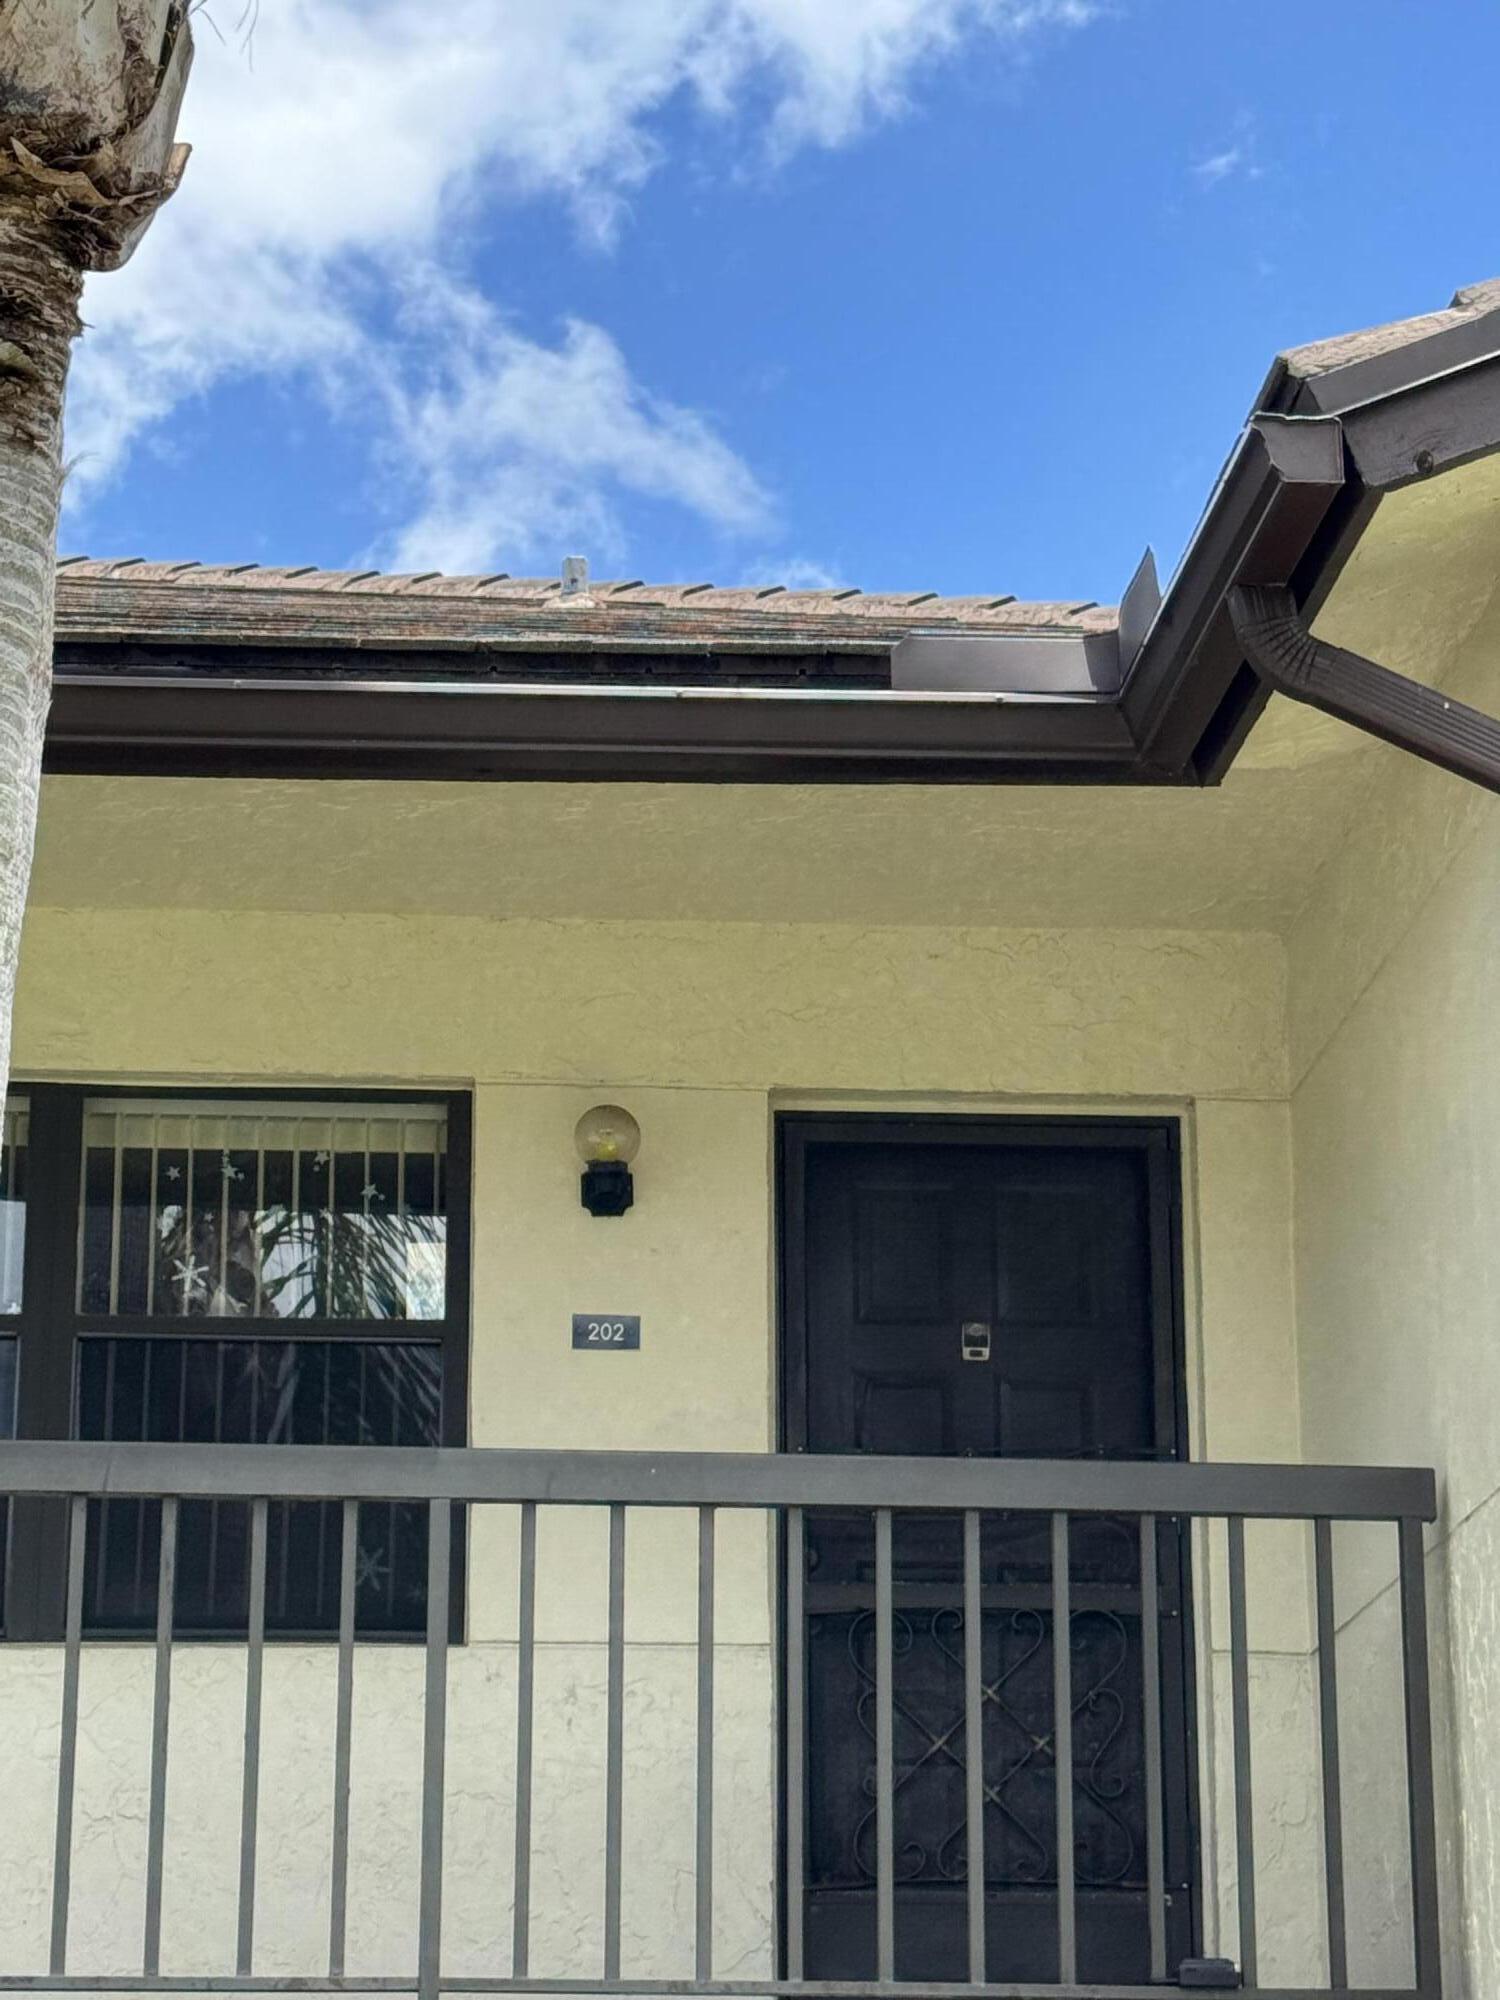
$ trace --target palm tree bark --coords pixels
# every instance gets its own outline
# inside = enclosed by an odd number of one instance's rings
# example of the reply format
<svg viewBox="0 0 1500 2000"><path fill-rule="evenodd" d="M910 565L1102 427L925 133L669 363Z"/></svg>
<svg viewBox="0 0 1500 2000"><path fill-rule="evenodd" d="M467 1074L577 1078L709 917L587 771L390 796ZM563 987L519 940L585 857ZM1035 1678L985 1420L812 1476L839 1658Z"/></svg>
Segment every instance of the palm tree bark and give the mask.
<svg viewBox="0 0 1500 2000"><path fill-rule="evenodd" d="M191 56L186 0L0 0L0 1111L9 1070L12 1012L20 939L34 845L43 737L50 698L56 537L62 474L62 414L71 342L79 331L78 302L85 272L117 268L129 256L157 208L176 186L187 155L173 135Z"/></svg>
<svg viewBox="0 0 1500 2000"><path fill-rule="evenodd" d="M39 789L42 743L50 692L53 589L59 491L62 399L83 274L57 251L48 230L33 219L0 210L0 1104L9 1070L12 1009L20 934L31 864Z"/></svg>

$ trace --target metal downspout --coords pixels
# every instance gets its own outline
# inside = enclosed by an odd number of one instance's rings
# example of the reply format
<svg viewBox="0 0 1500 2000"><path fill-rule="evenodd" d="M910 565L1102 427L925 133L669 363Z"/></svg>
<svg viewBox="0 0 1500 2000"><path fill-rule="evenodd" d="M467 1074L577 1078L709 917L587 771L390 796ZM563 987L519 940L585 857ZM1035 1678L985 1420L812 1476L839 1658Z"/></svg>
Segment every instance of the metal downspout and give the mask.
<svg viewBox="0 0 1500 2000"><path fill-rule="evenodd" d="M1284 586L1238 585L1228 593L1228 607L1235 634L1251 666L1274 689L1493 792L1500 793L1500 721L1353 652L1318 639L1307 629L1292 592Z"/></svg>

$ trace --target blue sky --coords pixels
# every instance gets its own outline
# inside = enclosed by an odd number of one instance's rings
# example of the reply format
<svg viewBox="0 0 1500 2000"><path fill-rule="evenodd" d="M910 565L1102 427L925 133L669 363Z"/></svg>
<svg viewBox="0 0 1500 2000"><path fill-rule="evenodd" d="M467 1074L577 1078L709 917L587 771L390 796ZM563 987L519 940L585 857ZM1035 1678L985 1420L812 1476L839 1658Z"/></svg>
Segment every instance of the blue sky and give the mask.
<svg viewBox="0 0 1500 2000"><path fill-rule="evenodd" d="M73 393L65 547L101 555L551 573L573 551L609 575L1114 599L1147 541L1171 564L1278 347L1444 304L1456 286L1500 272L1500 151L1492 142L1500 6L1480 0L715 0L263 0L248 47L229 0L199 25L200 59L181 125L197 149L187 182L127 271L91 283Z"/></svg>

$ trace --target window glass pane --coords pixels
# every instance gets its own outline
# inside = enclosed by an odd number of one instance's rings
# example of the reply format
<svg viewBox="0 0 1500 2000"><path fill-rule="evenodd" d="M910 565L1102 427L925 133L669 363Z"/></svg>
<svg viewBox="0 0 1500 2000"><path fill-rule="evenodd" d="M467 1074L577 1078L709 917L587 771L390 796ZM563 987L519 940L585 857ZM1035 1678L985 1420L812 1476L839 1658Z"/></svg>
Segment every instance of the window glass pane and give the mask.
<svg viewBox="0 0 1500 2000"><path fill-rule="evenodd" d="M78 1352L78 1434L82 1439L252 1443L437 1445L441 1439L442 1350L434 1343L351 1340L254 1340L100 1336L82 1338ZM335 1504L274 1502L268 1516L267 1629L282 1633L320 1633L337 1629L341 1509ZM177 1624L183 1632L244 1630L247 1614L249 1509L243 1502L183 1502L179 1518ZM85 1615L92 1630L147 1630L154 1626L161 1509L155 1501L111 1500L91 1507ZM421 1504L379 1503L360 1506L356 1582L356 1623L365 1633L416 1633L425 1623L426 1511Z"/></svg>
<svg viewBox="0 0 1500 2000"><path fill-rule="evenodd" d="M26 1100L11 1098L6 1105L0 1155L0 1314L15 1314L21 1311L25 1232L26 1168L29 1119Z"/></svg>
<svg viewBox="0 0 1500 2000"><path fill-rule="evenodd" d="M15 1425L18 1342L14 1336L0 1336L0 1439L9 1439L15 1436ZM0 1499L0 1552L4 1549L9 1527L9 1499ZM3 1629L6 1562L0 1561L0 1629Z"/></svg>
<svg viewBox="0 0 1500 2000"><path fill-rule="evenodd" d="M79 1310L86 1314L432 1321L444 1316L446 1268L446 1120L441 1106L206 1103L95 1100L85 1112Z"/></svg>

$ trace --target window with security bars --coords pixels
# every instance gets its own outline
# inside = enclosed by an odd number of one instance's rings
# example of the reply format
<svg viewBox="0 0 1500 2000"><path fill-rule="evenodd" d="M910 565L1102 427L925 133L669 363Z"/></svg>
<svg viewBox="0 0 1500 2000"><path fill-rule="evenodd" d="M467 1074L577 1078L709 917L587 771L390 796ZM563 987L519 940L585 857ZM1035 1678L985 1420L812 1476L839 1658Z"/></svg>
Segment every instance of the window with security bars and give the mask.
<svg viewBox="0 0 1500 2000"><path fill-rule="evenodd" d="M20 1369L19 1434L174 1443L429 1446L463 1442L466 1374L467 1100L98 1096L37 1085L26 1108L33 1143L25 1188L32 1231L53 1247L45 1277L19 1301L12 1347ZM342 1528L335 1503L274 1502L268 1511L267 1631L315 1637L337 1630ZM147 1632L156 1625L160 1503L122 1499L91 1504L84 1595L85 1623L96 1634ZM175 1628L184 1635L242 1631L247 1617L249 1512L247 1504L198 1500L179 1507ZM426 1625L426 1516L416 1505L361 1503L356 1546L355 1623L364 1636L419 1634ZM48 1581L42 1576L23 1600L47 1606ZM11 1575L28 1560L12 1535Z"/></svg>
<svg viewBox="0 0 1500 2000"><path fill-rule="evenodd" d="M435 1320L443 1316L446 1230L446 1119L438 1107L329 1107L139 1104L128 1101L90 1102L85 1111L78 1310L86 1315L284 1319Z"/></svg>

